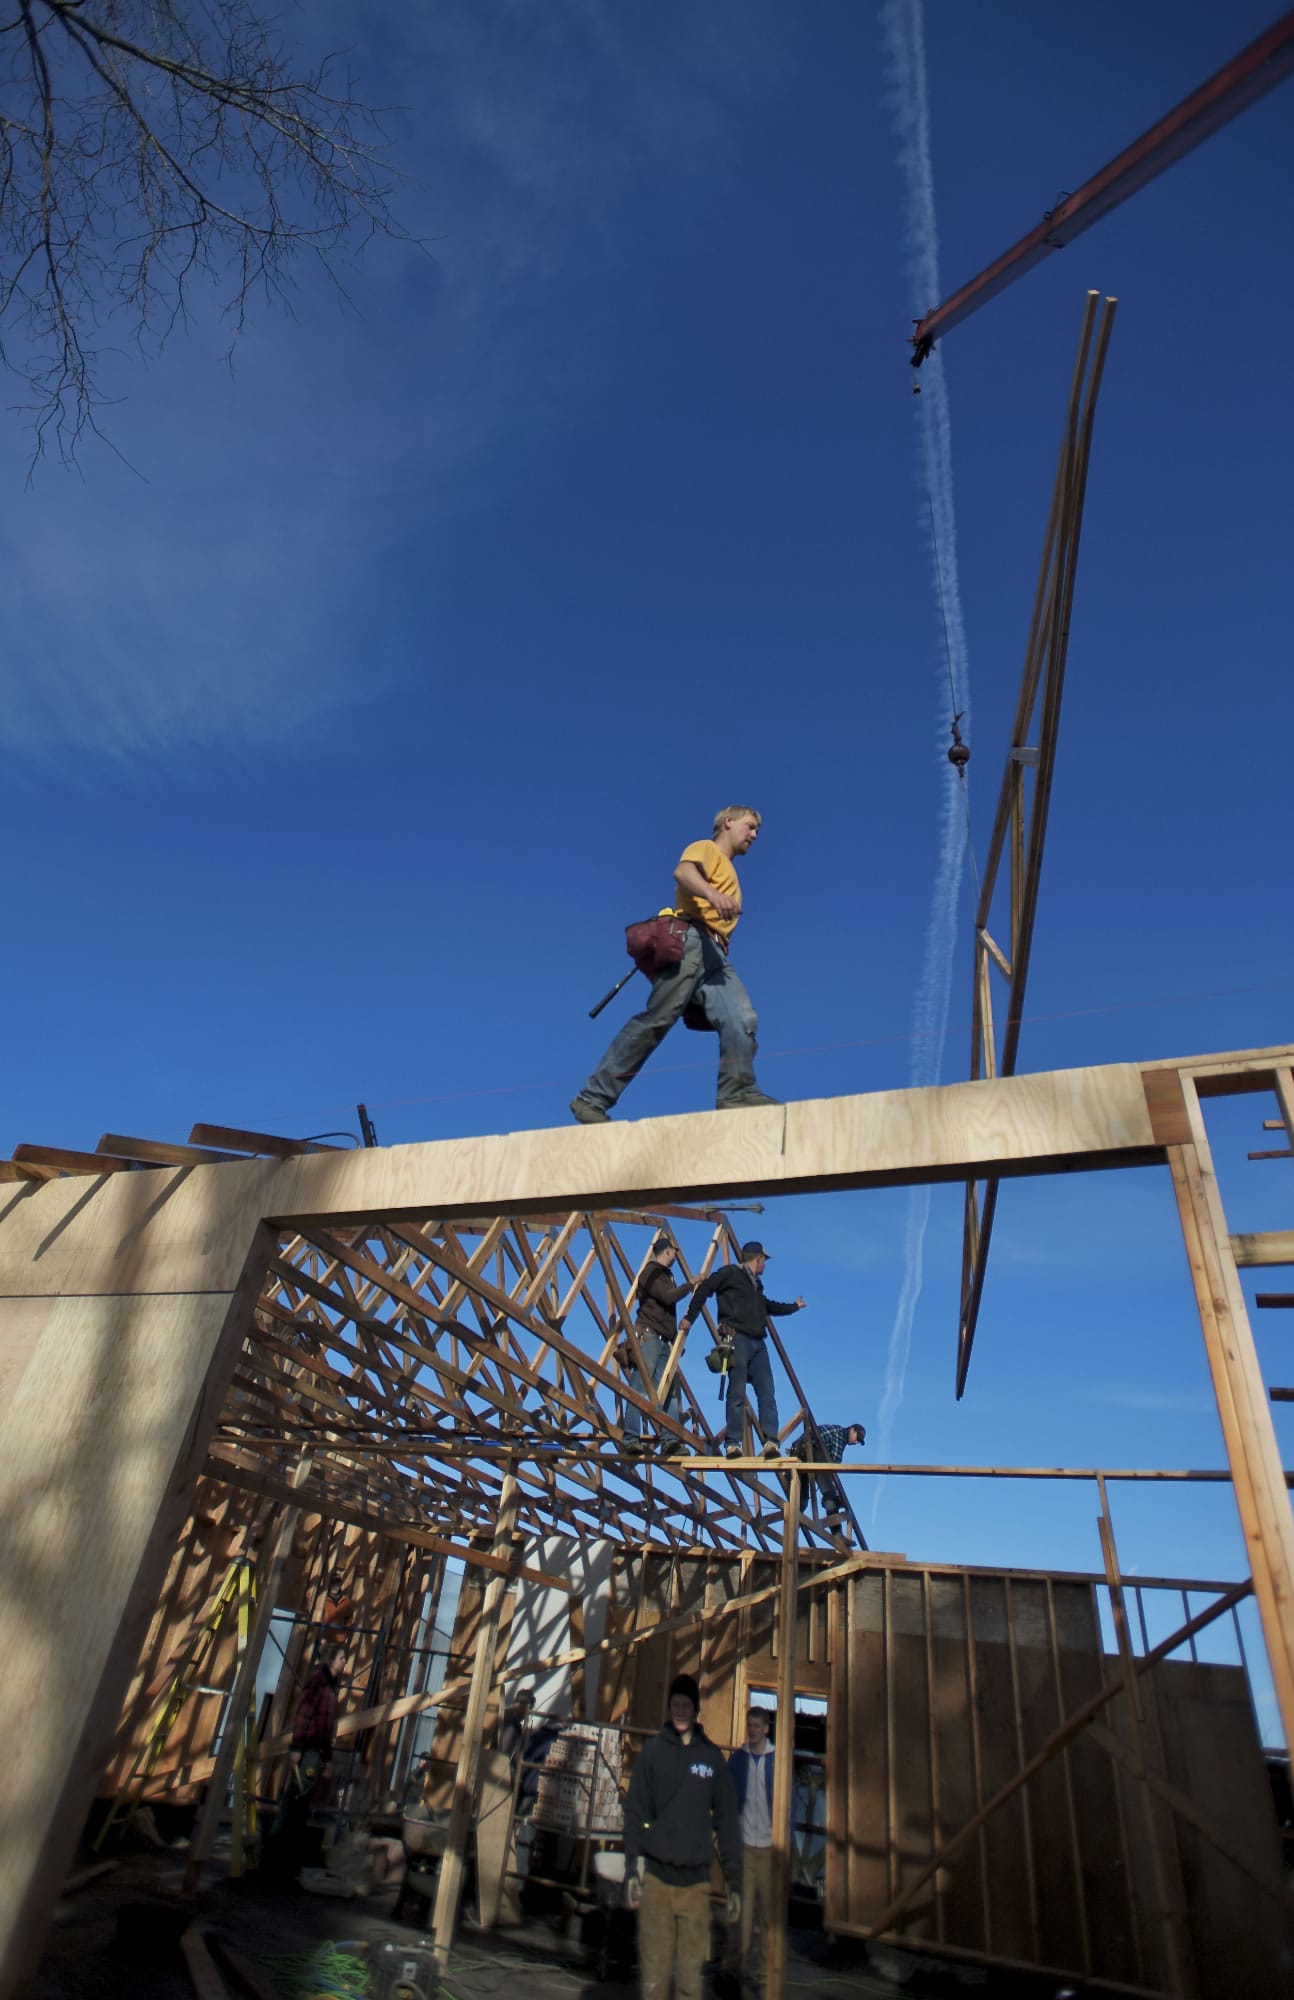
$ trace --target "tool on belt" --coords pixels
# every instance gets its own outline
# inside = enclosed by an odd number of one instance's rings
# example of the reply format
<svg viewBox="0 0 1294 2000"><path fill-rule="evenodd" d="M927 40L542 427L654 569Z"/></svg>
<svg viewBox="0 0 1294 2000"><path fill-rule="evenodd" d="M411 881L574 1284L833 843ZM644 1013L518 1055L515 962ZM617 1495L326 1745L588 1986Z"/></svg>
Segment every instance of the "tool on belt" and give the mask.
<svg viewBox="0 0 1294 2000"><path fill-rule="evenodd" d="M733 1353L736 1329L721 1321L714 1336L714 1344L705 1358L707 1367L721 1378L719 1389L719 1400L724 1401L727 1393L727 1377Z"/></svg>
<svg viewBox="0 0 1294 2000"><path fill-rule="evenodd" d="M589 1018L595 1018L640 970L651 979L656 973L680 962L687 943L689 923L671 908L665 908L653 917L630 924L626 929L626 948L634 966L589 1012Z"/></svg>

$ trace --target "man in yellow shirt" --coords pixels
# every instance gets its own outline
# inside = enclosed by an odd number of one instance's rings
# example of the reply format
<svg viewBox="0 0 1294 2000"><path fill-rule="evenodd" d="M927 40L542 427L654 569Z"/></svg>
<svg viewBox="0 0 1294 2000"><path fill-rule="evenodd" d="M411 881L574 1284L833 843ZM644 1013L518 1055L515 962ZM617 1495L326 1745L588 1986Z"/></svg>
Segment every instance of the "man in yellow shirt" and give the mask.
<svg viewBox="0 0 1294 2000"><path fill-rule="evenodd" d="M678 890L677 913L688 920L689 936L681 961L656 973L646 1007L622 1027L596 1069L570 1106L575 1119L582 1124L607 1123L610 1109L675 1022L692 1006L720 1037L717 1106L721 1110L777 1103L757 1088L754 1071L757 1019L745 987L728 960L729 941L741 914L742 898L733 858L748 853L758 836L762 816L750 806L732 805L716 814L712 839L697 841L686 847L673 874Z"/></svg>

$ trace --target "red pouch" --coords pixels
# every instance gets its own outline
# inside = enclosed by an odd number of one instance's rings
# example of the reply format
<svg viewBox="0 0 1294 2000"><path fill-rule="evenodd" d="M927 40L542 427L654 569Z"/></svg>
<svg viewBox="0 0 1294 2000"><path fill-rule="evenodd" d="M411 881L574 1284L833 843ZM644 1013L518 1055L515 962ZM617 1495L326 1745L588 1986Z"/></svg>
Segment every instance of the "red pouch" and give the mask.
<svg viewBox="0 0 1294 2000"><path fill-rule="evenodd" d="M670 913L666 913L632 924L626 928L626 949L637 968L649 977L681 961L687 943L689 928L687 921Z"/></svg>

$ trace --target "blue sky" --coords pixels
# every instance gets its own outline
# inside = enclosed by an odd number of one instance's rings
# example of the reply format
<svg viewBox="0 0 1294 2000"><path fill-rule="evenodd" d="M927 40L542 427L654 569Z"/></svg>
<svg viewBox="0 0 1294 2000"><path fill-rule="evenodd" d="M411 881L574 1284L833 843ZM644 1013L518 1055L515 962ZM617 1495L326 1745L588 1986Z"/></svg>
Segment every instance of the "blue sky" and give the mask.
<svg viewBox="0 0 1294 2000"><path fill-rule="evenodd" d="M761 1012L761 1082L786 1099L907 1083L947 775L947 683L925 545L910 370L910 258L881 8L850 1L458 1L411 10L373 0L351 59L362 91L386 104L403 214L428 251L377 243L349 277L352 312L304 271L292 316L261 313L229 366L214 309L148 368L121 356L105 449L27 481L22 421L5 412L6 643L0 660L11 1060L1 1140L93 1145L104 1129L183 1138L195 1118L301 1133L351 1125L363 1097L384 1143L557 1124L630 997L591 1025L585 1010L621 971L621 926L664 900L677 853L730 797L764 811L736 958ZM1286 193L1294 164L1287 85L950 337L942 351L952 421L959 569L973 703L971 822L982 861L1010 723L1081 303L1089 285L1120 296L1092 463L1059 758L1021 1068L1064 1066L1287 1041L1294 984L1288 925L1288 458L1294 390L1279 347L1293 304ZM1005 1191L967 1398L952 1399L961 1196L936 1190L891 1458L934 1463L1222 1464L1221 1447L1167 1178L1150 1173L1012 1185ZM1270 21L1275 4L934 3L924 13L943 289L971 275ZM907 1195L783 1202L765 1215L772 1288L811 1299L792 1336L819 1416L877 1412L904 1269ZM1086 1567L1098 1561L1091 1491L888 1481L871 1540L923 1558ZM1144 1573L1235 1575L1243 1557L1228 1493L1115 1494L1122 1557ZM707 1106L713 1050L680 1031L632 1088L626 1117ZM971 891L962 881L944 1080L966 1073ZM1235 1226L1287 1223L1288 1168L1272 1163L1236 1176ZM1218 1121L1234 1155L1264 1144L1253 1100ZM1270 1379L1282 1379L1277 1338L1259 1323Z"/></svg>

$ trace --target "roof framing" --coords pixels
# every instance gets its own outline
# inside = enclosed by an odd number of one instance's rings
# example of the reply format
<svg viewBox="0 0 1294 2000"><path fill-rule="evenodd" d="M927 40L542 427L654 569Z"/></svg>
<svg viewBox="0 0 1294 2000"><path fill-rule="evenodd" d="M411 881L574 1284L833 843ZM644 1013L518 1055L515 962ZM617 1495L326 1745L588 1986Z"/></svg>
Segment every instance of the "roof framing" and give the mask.
<svg viewBox="0 0 1294 2000"><path fill-rule="evenodd" d="M1202 1121L1201 1099L1223 1092L1275 1089L1282 1107L1294 1091L1292 1047L1143 1065L1119 1064L749 1110L367 1150L214 1161L192 1145L145 1166L135 1142L114 1141L116 1171L17 1163L0 1197L0 1522L7 1582L0 1631L6 1674L0 1733L11 1819L25 1834L0 1850L0 1989L11 1990L30 1967L83 1820L168 1557L187 1519L198 1474L223 1456L233 1477L276 1478L256 1435L261 1421L326 1444L340 1503L372 1506L371 1455L326 1420L360 1408L373 1446L400 1428L405 1406L465 1410L497 1432L497 1446L444 1448L459 1534L471 1534L487 1503L495 1449L510 1460L536 1523L554 1514L640 1541L647 1497L616 1512L589 1464L595 1408L630 1392L597 1346L577 1346L549 1315L552 1286L561 1304L579 1272L594 1325L628 1307L633 1258L608 1235L605 1214L771 1194L971 1180L1165 1163L1171 1167L1279 1703L1294 1732L1294 1524ZM682 1513L694 1478L711 1547L756 1504L757 1467L736 1493L731 1470L717 1465L690 1470L669 1504ZM527 1434L535 1412L525 1385L576 1438L559 1465L504 1422L515 1404ZM393 1490L390 1532L433 1533L446 1522L426 1508L413 1528ZM426 1475L405 1445L401 1492L416 1494ZM653 1537L668 1543L667 1509L655 1502Z"/></svg>

